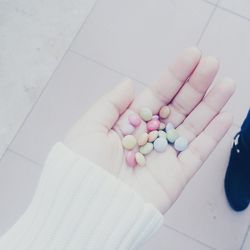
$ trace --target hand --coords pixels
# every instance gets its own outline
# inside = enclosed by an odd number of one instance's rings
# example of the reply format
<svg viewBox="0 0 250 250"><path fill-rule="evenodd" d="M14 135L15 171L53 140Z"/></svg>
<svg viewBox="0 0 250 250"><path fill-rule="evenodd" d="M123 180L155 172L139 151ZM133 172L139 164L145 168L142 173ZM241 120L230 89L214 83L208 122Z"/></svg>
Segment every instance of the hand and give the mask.
<svg viewBox="0 0 250 250"><path fill-rule="evenodd" d="M170 66L161 79L141 93L138 97L134 98L133 87L130 80L125 81L99 100L71 129L65 139L65 144L74 151L96 163L127 184L143 197L145 201L154 204L162 213L166 212L178 197L185 186L198 170L232 124L232 118L230 114L221 112L221 110L235 90L234 82L227 78L223 79L220 84L216 85L206 94L207 90L213 81L218 71L218 61L212 57L201 57L200 51L196 48L189 48ZM164 154L153 152L146 156L146 166L132 168L127 166L124 159L124 150L121 144L121 135L119 131L119 125L127 118L130 113L139 111L141 107L149 107L155 115L164 104L168 104L172 112L167 120L171 121L182 135L188 138L189 144L188 149L178 154L170 145ZM145 122L135 132L136 136L145 130Z"/></svg>

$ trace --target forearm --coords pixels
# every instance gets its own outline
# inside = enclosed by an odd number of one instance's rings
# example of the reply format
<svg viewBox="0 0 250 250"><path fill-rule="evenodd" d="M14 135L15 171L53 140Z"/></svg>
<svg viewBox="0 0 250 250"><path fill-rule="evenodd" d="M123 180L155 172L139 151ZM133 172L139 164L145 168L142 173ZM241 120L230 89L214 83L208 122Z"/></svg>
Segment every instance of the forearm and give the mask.
<svg viewBox="0 0 250 250"><path fill-rule="evenodd" d="M163 220L163 216L151 205L144 202L141 197L131 189L116 178L89 161L75 154L62 144L57 144L52 150L47 160L34 198L28 209L20 219L0 240L0 249L20 250L35 249L68 249L72 250L85 249L132 249L136 248L151 236L160 226Z"/></svg>

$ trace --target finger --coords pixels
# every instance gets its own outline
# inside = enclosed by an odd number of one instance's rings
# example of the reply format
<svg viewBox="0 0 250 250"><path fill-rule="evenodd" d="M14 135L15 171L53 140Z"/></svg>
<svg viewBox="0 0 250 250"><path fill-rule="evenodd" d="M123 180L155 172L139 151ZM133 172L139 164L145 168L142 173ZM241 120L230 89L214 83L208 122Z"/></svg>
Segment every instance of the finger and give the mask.
<svg viewBox="0 0 250 250"><path fill-rule="evenodd" d="M160 79L160 80L155 83L144 91L134 101L131 106L136 112L142 107L148 107L154 112L152 113L157 113L161 106L165 104L170 102L187 79L192 73L196 67L200 60L201 54L200 49L193 47L185 50L182 55L178 56L180 57L171 65L165 73Z"/></svg>
<svg viewBox="0 0 250 250"><path fill-rule="evenodd" d="M122 83L115 87L112 91L105 95L93 106L88 111L84 117L84 121L93 128L93 127L98 130L108 132L114 125L120 116L128 107L134 99L134 92L133 85L131 80L124 80Z"/></svg>
<svg viewBox="0 0 250 250"><path fill-rule="evenodd" d="M205 57L201 59L197 67L186 84L184 84L169 106L171 111L169 116L167 120L172 122L176 126L180 124L186 117L199 103L204 96L207 90L212 83L218 71L219 67L219 63L217 59L213 57L209 56L210 57Z"/></svg>
<svg viewBox="0 0 250 250"><path fill-rule="evenodd" d="M178 158L183 164L183 170L188 178L191 178L207 158L216 146L226 133L232 124L233 119L231 114L227 113L220 113L214 118L203 132L190 144L186 150L179 154Z"/></svg>
<svg viewBox="0 0 250 250"><path fill-rule="evenodd" d="M189 142L191 141L198 135L203 131L210 122L221 110L225 105L235 91L235 85L233 81L229 78L225 78L221 83L213 87L204 98L200 103L189 115L184 121L177 129L179 133L187 138Z"/></svg>

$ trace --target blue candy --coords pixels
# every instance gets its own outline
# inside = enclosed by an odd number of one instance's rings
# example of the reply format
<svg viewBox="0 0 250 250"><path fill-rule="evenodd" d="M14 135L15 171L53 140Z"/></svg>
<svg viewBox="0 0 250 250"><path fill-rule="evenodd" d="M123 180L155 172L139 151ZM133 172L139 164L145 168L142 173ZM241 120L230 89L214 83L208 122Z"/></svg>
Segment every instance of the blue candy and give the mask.
<svg viewBox="0 0 250 250"><path fill-rule="evenodd" d="M184 137L178 137L175 142L174 144L174 148L178 151L180 152L185 150L187 148L188 144L188 142L186 138Z"/></svg>
<svg viewBox="0 0 250 250"><path fill-rule="evenodd" d="M168 144L167 140L162 137L160 137L156 139L153 144L154 148L155 151L160 153L165 151L168 145Z"/></svg>

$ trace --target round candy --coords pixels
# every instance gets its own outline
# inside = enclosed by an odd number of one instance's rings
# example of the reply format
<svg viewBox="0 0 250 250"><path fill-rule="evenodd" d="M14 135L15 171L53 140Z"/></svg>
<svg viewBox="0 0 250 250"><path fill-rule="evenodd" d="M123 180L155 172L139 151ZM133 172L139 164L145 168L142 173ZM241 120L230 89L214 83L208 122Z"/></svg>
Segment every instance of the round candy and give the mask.
<svg viewBox="0 0 250 250"><path fill-rule="evenodd" d="M145 145L147 143L148 139L148 135L145 131L145 133L141 134L138 139L138 145L141 146Z"/></svg>
<svg viewBox="0 0 250 250"><path fill-rule="evenodd" d="M133 149L136 145L136 138L132 135L125 135L127 136L123 137L122 142L123 147L128 150L129 150Z"/></svg>
<svg viewBox="0 0 250 250"><path fill-rule="evenodd" d="M179 136L179 135L176 129L169 129L167 132L167 139L170 143L174 143L175 141Z"/></svg>
<svg viewBox="0 0 250 250"><path fill-rule="evenodd" d="M135 157L135 153L132 151L127 151L125 154L125 158L128 165L128 166L133 167L135 167L137 163Z"/></svg>
<svg viewBox="0 0 250 250"><path fill-rule="evenodd" d="M188 144L188 140L184 137L181 137L177 138L174 144L174 148L178 151L180 151L180 152L185 150L187 148Z"/></svg>
<svg viewBox="0 0 250 250"><path fill-rule="evenodd" d="M157 115L153 115L152 118L152 120L159 120L159 116Z"/></svg>
<svg viewBox="0 0 250 250"><path fill-rule="evenodd" d="M146 162L146 160L144 156L144 155L139 152L138 151L135 155L135 157L136 161L139 166L144 166Z"/></svg>
<svg viewBox="0 0 250 250"><path fill-rule="evenodd" d="M128 135L133 133L135 129L135 127L128 123L123 123L125 124L120 125L120 129L123 135Z"/></svg>
<svg viewBox="0 0 250 250"><path fill-rule="evenodd" d="M161 122L159 128L161 130L165 129L166 126L165 125L163 122Z"/></svg>
<svg viewBox="0 0 250 250"><path fill-rule="evenodd" d="M152 118L152 111L148 108L142 108L140 111L140 117L145 121L150 121Z"/></svg>
<svg viewBox="0 0 250 250"><path fill-rule="evenodd" d="M167 136L166 132L162 131L159 131L158 134L158 136L164 138L165 140Z"/></svg>
<svg viewBox="0 0 250 250"><path fill-rule="evenodd" d="M148 134L148 142L153 142L158 136L158 131L156 130L152 131Z"/></svg>
<svg viewBox="0 0 250 250"><path fill-rule="evenodd" d="M174 127L172 123L170 122L169 121L166 125L165 130L167 133L169 129L173 129Z"/></svg>
<svg viewBox="0 0 250 250"><path fill-rule="evenodd" d="M141 121L140 117L138 117L140 116L136 114L133 114L129 115L128 119L130 124L135 127L138 127L140 125Z"/></svg>
<svg viewBox="0 0 250 250"><path fill-rule="evenodd" d="M146 155L150 153L153 149L153 144L151 143L146 143L145 145L141 146L139 150L141 154Z"/></svg>
<svg viewBox="0 0 250 250"><path fill-rule="evenodd" d="M148 122L147 123L147 130L149 131L158 130L160 126L160 121L158 120L152 120Z"/></svg>
<svg viewBox="0 0 250 250"><path fill-rule="evenodd" d="M159 114L159 116L163 119L167 118L169 116L170 112L170 108L168 106L164 106L160 109Z"/></svg>
<svg viewBox="0 0 250 250"><path fill-rule="evenodd" d="M168 145L168 144L167 140L162 137L157 138L154 142L154 149L155 151L160 153L165 151Z"/></svg>

